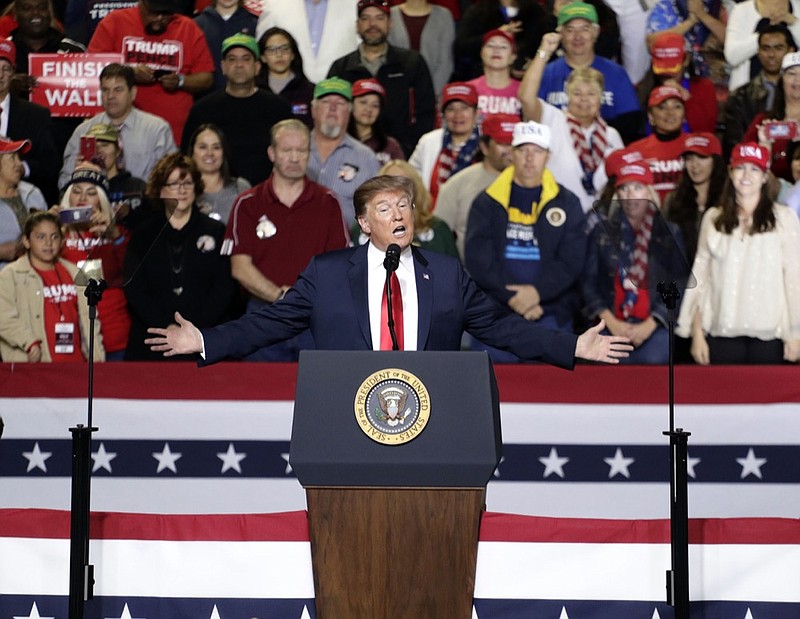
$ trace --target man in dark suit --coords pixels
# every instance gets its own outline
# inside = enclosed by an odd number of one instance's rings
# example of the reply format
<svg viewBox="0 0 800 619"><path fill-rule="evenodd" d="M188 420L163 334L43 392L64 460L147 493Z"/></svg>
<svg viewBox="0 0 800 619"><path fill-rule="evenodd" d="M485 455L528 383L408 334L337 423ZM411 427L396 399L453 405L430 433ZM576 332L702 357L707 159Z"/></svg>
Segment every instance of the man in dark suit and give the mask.
<svg viewBox="0 0 800 619"><path fill-rule="evenodd" d="M625 338L600 335L603 322L579 336L545 329L501 306L484 294L469 277L455 258L411 247L414 232L413 215L413 183L404 177L378 176L362 184L354 196L357 217L363 232L370 236L370 242L362 246L328 253L315 257L283 299L257 312L202 332L176 312L176 326L147 329L154 336L144 341L154 350L168 356L196 353L202 354L204 364L246 355L261 347L283 341L309 327L318 349L341 350L382 350L384 315L382 304L386 272L383 265L387 249L392 243L400 247L398 275L402 309L395 307L395 319L401 311L404 336L398 334L401 350L459 350L463 330L491 345L513 352L524 359L543 361L571 369L575 358L615 363L631 349Z"/></svg>
<svg viewBox="0 0 800 619"><path fill-rule="evenodd" d="M16 49L13 41L0 41L0 133L15 141L31 140L31 149L23 158L24 179L38 187L43 193L49 204L56 204L58 196L56 184L61 160L54 141L50 112L45 108L10 94L11 81L15 71Z"/></svg>

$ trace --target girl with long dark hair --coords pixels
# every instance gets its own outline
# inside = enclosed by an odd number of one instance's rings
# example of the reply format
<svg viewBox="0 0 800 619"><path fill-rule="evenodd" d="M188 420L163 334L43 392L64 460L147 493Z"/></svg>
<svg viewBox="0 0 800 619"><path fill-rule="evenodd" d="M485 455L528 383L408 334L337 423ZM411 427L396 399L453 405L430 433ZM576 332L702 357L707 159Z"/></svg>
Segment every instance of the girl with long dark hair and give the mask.
<svg viewBox="0 0 800 619"><path fill-rule="evenodd" d="M767 188L769 155L763 146L751 142L738 144L731 154L728 179L718 206L708 209L702 221L693 271L698 283L697 287L687 291L681 308L677 333L683 337L692 336L691 355L698 364L771 364L797 360L800 356L800 221L788 207L774 203Z"/></svg>

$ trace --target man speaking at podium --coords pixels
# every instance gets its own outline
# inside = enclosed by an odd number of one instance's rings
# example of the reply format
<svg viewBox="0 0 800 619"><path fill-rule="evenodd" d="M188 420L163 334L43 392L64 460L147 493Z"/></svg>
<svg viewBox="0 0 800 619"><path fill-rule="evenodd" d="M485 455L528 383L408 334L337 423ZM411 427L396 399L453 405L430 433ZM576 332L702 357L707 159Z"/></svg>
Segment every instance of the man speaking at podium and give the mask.
<svg viewBox="0 0 800 619"><path fill-rule="evenodd" d="M202 331L176 313L176 324L147 330L154 336L144 341L163 356L200 353L203 365L229 358L240 358L260 348L284 341L309 328L319 350L459 350L463 331L496 348L510 351L525 360L540 360L565 368L572 368L576 358L617 364L631 349L626 338L601 335L602 322L579 336L546 329L499 305L480 290L455 258L413 247L414 227L413 183L404 177L379 176L366 181L355 191L354 202L357 220L370 242L362 246L316 255L282 300L239 319Z"/></svg>

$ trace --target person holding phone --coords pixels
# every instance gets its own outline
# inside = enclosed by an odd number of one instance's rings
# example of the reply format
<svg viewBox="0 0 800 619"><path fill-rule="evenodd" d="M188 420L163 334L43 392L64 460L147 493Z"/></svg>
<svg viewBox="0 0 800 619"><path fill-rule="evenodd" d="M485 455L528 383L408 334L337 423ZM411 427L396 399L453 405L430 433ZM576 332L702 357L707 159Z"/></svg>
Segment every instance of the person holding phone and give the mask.
<svg viewBox="0 0 800 619"><path fill-rule="evenodd" d="M800 139L800 92L800 51L784 55L781 67L781 75L778 81L772 107L765 112L757 114L751 122L744 136L743 141L756 141L770 153L770 169L777 177L793 183L790 159L787 155L790 143Z"/></svg>
<svg viewBox="0 0 800 619"><path fill-rule="evenodd" d="M72 175L57 209L61 216L64 238L61 256L76 264L87 277L105 280L108 285L98 305L98 317L100 321L107 361L122 361L127 344L131 322L123 289L123 266L126 249L130 238L127 229L116 223L108 194L109 190L108 181L100 169L90 164L82 164ZM72 213L86 213L79 217L68 217Z"/></svg>

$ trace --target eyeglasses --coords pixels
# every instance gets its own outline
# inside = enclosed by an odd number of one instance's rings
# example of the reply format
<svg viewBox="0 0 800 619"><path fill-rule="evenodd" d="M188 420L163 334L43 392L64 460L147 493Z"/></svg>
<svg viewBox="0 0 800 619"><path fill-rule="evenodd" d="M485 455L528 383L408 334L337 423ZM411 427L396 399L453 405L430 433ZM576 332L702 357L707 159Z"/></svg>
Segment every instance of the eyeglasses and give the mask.
<svg viewBox="0 0 800 619"><path fill-rule="evenodd" d="M291 46L288 44L282 44L284 45L273 46L269 46L265 48L266 54L271 56L287 54L291 53Z"/></svg>
<svg viewBox="0 0 800 619"><path fill-rule="evenodd" d="M165 183L165 187L169 188L169 189L174 191L180 189L194 189L194 180L186 180L176 181Z"/></svg>

